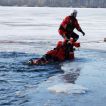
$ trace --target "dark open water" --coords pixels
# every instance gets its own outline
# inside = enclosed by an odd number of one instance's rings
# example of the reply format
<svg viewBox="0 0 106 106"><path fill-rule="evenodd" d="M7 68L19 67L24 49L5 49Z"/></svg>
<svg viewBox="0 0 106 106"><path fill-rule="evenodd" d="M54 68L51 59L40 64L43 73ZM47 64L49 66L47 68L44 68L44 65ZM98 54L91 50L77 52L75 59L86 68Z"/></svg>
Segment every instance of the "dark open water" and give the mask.
<svg viewBox="0 0 106 106"><path fill-rule="evenodd" d="M54 64L42 66L29 66L25 64L26 61L31 58L37 58L38 56L34 54L29 53L15 52L0 52L0 106L92 106L90 105L97 106L105 106L106 104L106 56L106 52L102 51L86 50L79 50L81 51L76 51L76 59L73 61L69 61L58 64ZM77 94L67 94L61 93L59 94L50 92L45 88L47 87L38 87L40 86L48 81L48 79L52 78L52 83L56 80L55 78L59 79L59 77L62 77L66 82L70 83L74 83L82 85L88 89L86 93L82 94L83 93Z"/></svg>

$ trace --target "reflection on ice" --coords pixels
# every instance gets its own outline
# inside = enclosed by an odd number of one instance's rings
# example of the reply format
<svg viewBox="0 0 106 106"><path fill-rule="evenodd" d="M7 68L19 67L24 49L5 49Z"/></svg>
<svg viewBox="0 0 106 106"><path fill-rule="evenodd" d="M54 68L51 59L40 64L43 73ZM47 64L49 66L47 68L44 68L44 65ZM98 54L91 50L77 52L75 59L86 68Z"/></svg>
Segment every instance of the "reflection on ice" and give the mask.
<svg viewBox="0 0 106 106"><path fill-rule="evenodd" d="M77 69L73 71L75 72L69 72L63 75L63 79L66 81L64 82L71 83L75 84L75 82L80 74L80 68Z"/></svg>

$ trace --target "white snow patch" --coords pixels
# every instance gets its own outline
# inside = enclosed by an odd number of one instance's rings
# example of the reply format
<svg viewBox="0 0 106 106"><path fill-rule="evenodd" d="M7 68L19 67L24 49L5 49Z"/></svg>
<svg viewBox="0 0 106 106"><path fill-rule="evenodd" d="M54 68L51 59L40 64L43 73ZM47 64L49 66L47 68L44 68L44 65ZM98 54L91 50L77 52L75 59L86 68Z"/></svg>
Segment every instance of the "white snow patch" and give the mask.
<svg viewBox="0 0 106 106"><path fill-rule="evenodd" d="M53 91L51 92L61 93L74 94L79 94L86 93L86 92L88 89L80 85L69 83L61 83L57 84L48 88L48 90Z"/></svg>

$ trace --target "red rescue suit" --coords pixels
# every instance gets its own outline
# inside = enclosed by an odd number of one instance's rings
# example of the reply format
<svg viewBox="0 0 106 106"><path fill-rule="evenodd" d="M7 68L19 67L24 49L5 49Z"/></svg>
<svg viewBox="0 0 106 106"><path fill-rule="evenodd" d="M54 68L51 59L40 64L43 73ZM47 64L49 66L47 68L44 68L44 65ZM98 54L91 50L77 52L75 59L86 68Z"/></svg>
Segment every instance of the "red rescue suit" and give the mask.
<svg viewBox="0 0 106 106"><path fill-rule="evenodd" d="M60 26L59 31L60 35L67 34L68 33L72 33L75 28L79 31L81 29L78 23L77 19L72 16L67 16L63 21Z"/></svg>
<svg viewBox="0 0 106 106"><path fill-rule="evenodd" d="M57 47L53 50L48 51L47 54L48 55L50 55L58 59L58 61L62 61L65 60L65 55L66 51L65 53L66 49L66 45L65 44L67 43L66 40L64 42L60 41L58 42ZM74 55L73 46L78 47L80 47L80 43L76 42L73 42L73 39L70 39L70 48L73 49L69 52L69 59L74 59ZM72 48L71 47L72 45Z"/></svg>
<svg viewBox="0 0 106 106"><path fill-rule="evenodd" d="M51 62L58 61L62 61L66 60L65 57L66 53L65 55L66 51L65 53L66 49L66 43L68 43L66 40L64 42L60 41L58 42L56 48L47 52L43 57L37 60L32 60L31 63L34 64L45 64ZM78 47L80 47L80 43L76 42L73 42L73 39L70 39L69 44L70 42L70 46L72 46L71 50L72 49L73 49L73 47L73 46ZM74 51L72 50L72 51L69 52L69 56L68 61L70 59L74 59Z"/></svg>
<svg viewBox="0 0 106 106"><path fill-rule="evenodd" d="M76 18L72 16L67 16L63 21L60 26L58 31L60 35L64 36L62 37L66 36L69 40L71 36L74 40L75 38L75 42L79 37L80 36L73 32L73 31L75 28L79 31L81 31L81 27L80 27Z"/></svg>
<svg viewBox="0 0 106 106"><path fill-rule="evenodd" d="M53 49L55 50L51 50L47 52L47 55L50 55L56 58L60 61L63 61L65 58L65 46L63 46L63 42L61 41L59 41L56 48Z"/></svg>

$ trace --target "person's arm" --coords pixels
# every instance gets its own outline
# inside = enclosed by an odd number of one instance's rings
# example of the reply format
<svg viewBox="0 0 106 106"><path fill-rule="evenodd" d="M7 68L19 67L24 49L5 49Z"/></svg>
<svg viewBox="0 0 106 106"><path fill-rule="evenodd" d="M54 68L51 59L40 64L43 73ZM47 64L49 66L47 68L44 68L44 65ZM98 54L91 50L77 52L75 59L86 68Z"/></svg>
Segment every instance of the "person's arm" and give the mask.
<svg viewBox="0 0 106 106"><path fill-rule="evenodd" d="M79 25L78 21L76 19L75 24L75 26L77 30L83 34L84 37L85 33L84 32Z"/></svg>
<svg viewBox="0 0 106 106"><path fill-rule="evenodd" d="M70 17L69 16L65 17L65 18L62 23L61 25L65 28L63 29L66 29L67 25L70 21Z"/></svg>
<svg viewBox="0 0 106 106"><path fill-rule="evenodd" d="M62 36L66 41L70 41L69 40L66 35L67 34L63 34Z"/></svg>
<svg viewBox="0 0 106 106"><path fill-rule="evenodd" d="M83 31L80 27L79 32L80 32L84 35L83 36L85 35L85 31L84 33Z"/></svg>

